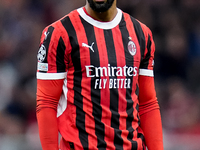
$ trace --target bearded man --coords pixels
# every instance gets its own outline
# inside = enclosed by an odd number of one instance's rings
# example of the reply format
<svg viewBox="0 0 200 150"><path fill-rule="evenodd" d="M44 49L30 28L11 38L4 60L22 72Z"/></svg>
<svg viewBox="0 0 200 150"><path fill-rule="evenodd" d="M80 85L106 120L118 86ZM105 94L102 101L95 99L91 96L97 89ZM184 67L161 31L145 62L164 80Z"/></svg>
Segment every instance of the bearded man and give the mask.
<svg viewBox="0 0 200 150"><path fill-rule="evenodd" d="M159 150L163 150L162 129L159 106L154 85L154 75L153 71L155 46L150 29L145 25L121 10L116 6L117 0L87 0L85 6L73 11L61 19L46 27L42 33L40 47L38 54L37 85L37 102L36 111L39 129L41 143L43 150L144 150ZM58 142L58 132L61 136L61 140Z"/></svg>

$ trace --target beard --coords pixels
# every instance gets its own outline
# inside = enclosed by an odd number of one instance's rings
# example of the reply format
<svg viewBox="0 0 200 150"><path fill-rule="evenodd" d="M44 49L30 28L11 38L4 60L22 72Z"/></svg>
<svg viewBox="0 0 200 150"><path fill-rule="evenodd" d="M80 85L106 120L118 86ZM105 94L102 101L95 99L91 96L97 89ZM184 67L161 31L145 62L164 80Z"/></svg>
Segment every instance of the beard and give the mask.
<svg viewBox="0 0 200 150"><path fill-rule="evenodd" d="M94 11L99 12L104 12L108 10L112 5L114 1L115 0L108 0L105 2L95 2L92 0L87 0L90 6Z"/></svg>

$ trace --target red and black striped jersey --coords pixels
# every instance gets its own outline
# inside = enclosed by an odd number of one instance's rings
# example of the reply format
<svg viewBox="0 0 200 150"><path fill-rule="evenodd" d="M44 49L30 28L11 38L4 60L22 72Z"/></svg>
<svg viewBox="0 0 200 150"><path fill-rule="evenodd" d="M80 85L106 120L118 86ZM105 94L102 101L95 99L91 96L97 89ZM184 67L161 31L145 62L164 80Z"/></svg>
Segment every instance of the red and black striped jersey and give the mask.
<svg viewBox="0 0 200 150"><path fill-rule="evenodd" d="M37 56L38 62L37 79L50 80L64 79L63 90L58 106L57 113L59 130L65 141L73 145L76 150L86 149L91 150L100 149L111 150L115 149L120 150L141 150L145 149L144 136L140 126L140 119L138 111L139 107L138 96L139 90L138 79L139 75L149 76L153 77L153 67L155 46L152 37L151 31L143 24L134 18L118 9L116 17L110 22L100 22L90 17L83 7L73 11L61 19L45 28L42 35L40 48Z"/></svg>

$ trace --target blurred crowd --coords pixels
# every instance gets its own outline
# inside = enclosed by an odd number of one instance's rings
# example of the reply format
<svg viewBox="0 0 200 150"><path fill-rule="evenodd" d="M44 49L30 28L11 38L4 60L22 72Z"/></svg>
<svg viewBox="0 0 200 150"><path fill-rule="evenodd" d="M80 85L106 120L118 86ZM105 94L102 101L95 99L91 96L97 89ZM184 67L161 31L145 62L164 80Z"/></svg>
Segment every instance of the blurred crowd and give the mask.
<svg viewBox="0 0 200 150"><path fill-rule="evenodd" d="M118 7L147 25L152 30L156 46L155 63L155 80L158 99L161 109L164 137L164 142L165 150L200 150L200 143L200 73L200 0L118 0ZM36 102L36 77L37 60L36 56L39 48L39 42L42 30L48 25L75 9L85 5L85 0L0 0L0 150L41 150L39 139L35 110Z"/></svg>

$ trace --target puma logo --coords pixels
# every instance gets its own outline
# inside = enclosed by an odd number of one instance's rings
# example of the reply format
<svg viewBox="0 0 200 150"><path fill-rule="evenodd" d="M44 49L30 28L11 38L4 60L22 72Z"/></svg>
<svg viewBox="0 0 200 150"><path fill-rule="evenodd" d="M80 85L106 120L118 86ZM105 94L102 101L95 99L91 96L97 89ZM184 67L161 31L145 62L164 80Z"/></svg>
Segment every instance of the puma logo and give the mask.
<svg viewBox="0 0 200 150"><path fill-rule="evenodd" d="M91 45L90 47L88 44L84 43L82 43L82 46L85 47L89 48L93 53L94 51L93 47L94 43L94 41Z"/></svg>
<svg viewBox="0 0 200 150"><path fill-rule="evenodd" d="M50 33L45 31L44 33L45 37L45 41L46 40L48 35L50 35L48 34Z"/></svg>

